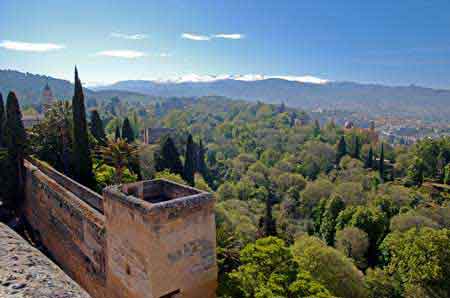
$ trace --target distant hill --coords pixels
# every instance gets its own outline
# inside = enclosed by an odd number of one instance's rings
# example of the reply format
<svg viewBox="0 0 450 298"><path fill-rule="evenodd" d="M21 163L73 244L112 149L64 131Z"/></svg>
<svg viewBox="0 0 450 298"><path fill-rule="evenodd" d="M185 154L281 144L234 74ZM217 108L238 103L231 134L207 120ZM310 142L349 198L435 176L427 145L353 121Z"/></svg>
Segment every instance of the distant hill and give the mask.
<svg viewBox="0 0 450 298"><path fill-rule="evenodd" d="M257 80L242 80L228 79L205 82L171 82L143 81L123 81L98 89L107 90L123 90L137 92L155 96L169 97L174 96L198 96L215 95L252 101L261 101L269 103L277 103L285 102L285 104L310 110L319 108L326 109L335 109L368 113L374 116L392 116L413 117L418 119L448 121L450 117L450 90L439 90L414 86L394 87L371 84L361 84L349 82L328 82L319 84L294 81L274 78Z"/></svg>
<svg viewBox="0 0 450 298"><path fill-rule="evenodd" d="M45 84L48 82L56 98L63 100L67 100L71 99L73 95L74 87L72 83L68 81L45 76L27 73L11 70L0 70L0 91L5 98L10 90L14 91L18 97L22 105L36 104L40 101ZM114 90L95 91L85 88L84 89L85 99L95 99L100 101L114 97L118 97L123 101L146 101L151 99L152 97L148 95L145 95L130 91Z"/></svg>
<svg viewBox="0 0 450 298"><path fill-rule="evenodd" d="M242 79L230 77L225 79L217 79L206 81L144 81L140 80L130 81L123 81L107 86L95 88L84 89L86 99L95 99L99 101L118 96L123 101L136 101L147 102L153 100L157 97L194 97L214 95L250 101L259 101L278 104L283 102L287 105L307 110L322 109L358 112L370 115L371 118L379 116L390 116L409 117L422 120L448 122L450 118L450 90L442 90L413 86L394 87L372 84L361 84L349 82L330 82L312 83L276 78ZM71 99L73 92L73 86L69 81L38 75L9 70L0 70L0 90L5 96L9 90L14 90L21 101L22 105L38 103L41 97L42 91L47 81L58 99Z"/></svg>

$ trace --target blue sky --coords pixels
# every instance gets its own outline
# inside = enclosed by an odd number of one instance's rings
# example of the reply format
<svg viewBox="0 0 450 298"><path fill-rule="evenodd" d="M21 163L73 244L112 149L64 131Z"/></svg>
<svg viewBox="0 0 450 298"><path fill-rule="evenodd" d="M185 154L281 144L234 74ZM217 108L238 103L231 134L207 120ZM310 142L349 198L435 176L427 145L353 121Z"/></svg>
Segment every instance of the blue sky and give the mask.
<svg viewBox="0 0 450 298"><path fill-rule="evenodd" d="M216 1L176 0L154 1L68 1L0 0L0 67L72 79L73 65L78 64L82 80L90 83L134 79L167 78L189 74L210 75L230 74L309 75L331 80L382 83L392 85L406 85L411 84L450 89L450 2L442 0L362 1L351 0L341 1L264 1Z"/></svg>

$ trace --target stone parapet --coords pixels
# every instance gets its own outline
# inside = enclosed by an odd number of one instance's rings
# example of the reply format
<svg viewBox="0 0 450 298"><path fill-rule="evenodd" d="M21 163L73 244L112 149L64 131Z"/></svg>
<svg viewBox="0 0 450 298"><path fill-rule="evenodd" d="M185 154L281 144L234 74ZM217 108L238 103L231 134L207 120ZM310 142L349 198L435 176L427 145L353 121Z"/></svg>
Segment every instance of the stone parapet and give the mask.
<svg viewBox="0 0 450 298"><path fill-rule="evenodd" d="M73 298L90 298L91 296L69 277L56 265L38 250L32 246L19 235L5 225L0 223L0 297L9 298L52 298L56 297Z"/></svg>

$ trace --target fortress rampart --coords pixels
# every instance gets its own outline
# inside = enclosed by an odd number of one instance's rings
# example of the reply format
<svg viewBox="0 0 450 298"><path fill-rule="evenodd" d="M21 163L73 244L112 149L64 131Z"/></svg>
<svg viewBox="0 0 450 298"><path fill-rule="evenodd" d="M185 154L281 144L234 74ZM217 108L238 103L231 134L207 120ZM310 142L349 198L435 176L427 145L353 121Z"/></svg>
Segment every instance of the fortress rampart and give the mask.
<svg viewBox="0 0 450 298"><path fill-rule="evenodd" d="M25 217L53 260L94 298L167 298L171 297L204 298L215 297L217 277L214 207L214 200L211 194L192 188L164 180L154 180L110 187L100 196L58 172L44 163L37 160L26 161L26 183L24 209Z"/></svg>

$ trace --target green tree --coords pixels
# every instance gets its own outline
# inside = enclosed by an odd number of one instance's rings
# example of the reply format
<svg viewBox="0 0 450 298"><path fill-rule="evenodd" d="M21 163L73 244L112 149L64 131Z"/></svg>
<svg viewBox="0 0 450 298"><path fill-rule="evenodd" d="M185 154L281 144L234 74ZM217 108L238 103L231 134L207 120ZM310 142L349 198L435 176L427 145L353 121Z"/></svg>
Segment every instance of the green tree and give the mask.
<svg viewBox="0 0 450 298"><path fill-rule="evenodd" d="M5 113L4 103L3 98L1 92L0 94L0 147L3 147L4 145L4 128L6 116Z"/></svg>
<svg viewBox="0 0 450 298"><path fill-rule="evenodd" d="M297 297L299 298L304 297L327 298L332 298L333 296L327 288L312 277L310 273L306 271L300 271L297 275L296 280L289 286L289 291L292 295L288 297Z"/></svg>
<svg viewBox="0 0 450 298"><path fill-rule="evenodd" d="M337 147L336 160L336 164L339 165L341 158L347 154L347 147L346 143L345 138L344 136L341 136L338 143Z"/></svg>
<svg viewBox="0 0 450 298"><path fill-rule="evenodd" d="M135 139L133 128L132 129L131 124L128 118L129 117L126 117L123 122L122 129L121 137L129 143L133 143Z"/></svg>
<svg viewBox="0 0 450 298"><path fill-rule="evenodd" d="M449 165L448 163L444 169L444 184L446 184L450 185L450 162Z"/></svg>
<svg viewBox="0 0 450 298"><path fill-rule="evenodd" d="M392 276L385 271L381 269L377 268L373 269L369 268L366 273L364 282L366 287L368 291L368 298L402 298L402 293L400 283Z"/></svg>
<svg viewBox="0 0 450 298"><path fill-rule="evenodd" d="M106 143L106 137L102 121L99 114L97 110L93 110L91 113L91 121L90 126L91 132L92 134L99 143L103 145Z"/></svg>
<svg viewBox="0 0 450 298"><path fill-rule="evenodd" d="M118 141L109 140L106 146L98 148L98 156L100 159L101 163L104 163L115 168L115 174L114 183L119 184L123 183L123 178L125 170L134 168L131 166L137 163L138 157L138 149L134 144L129 144L123 139L116 140Z"/></svg>
<svg viewBox="0 0 450 298"><path fill-rule="evenodd" d="M419 186L421 186L423 182L424 178L424 163L422 159L418 157L415 157L411 164L408 168L407 173L407 184Z"/></svg>
<svg viewBox="0 0 450 298"><path fill-rule="evenodd" d="M204 178L207 182L211 182L209 180L209 173L207 165L205 159L206 150L203 144L202 140L200 140L198 148L197 157L196 161L197 161L196 169Z"/></svg>
<svg viewBox="0 0 450 298"><path fill-rule="evenodd" d="M379 170L379 174L381 181L384 181L385 175L384 166L384 143L381 143L380 156L379 160L379 164L378 168Z"/></svg>
<svg viewBox="0 0 450 298"><path fill-rule="evenodd" d="M276 222L273 216L272 211L272 206L274 199L273 191L269 191L269 194L266 199L265 206L265 214L261 219L260 228L262 229L261 234L265 237L271 236L275 236L277 235Z"/></svg>
<svg viewBox="0 0 450 298"><path fill-rule="evenodd" d="M282 240L275 237L268 237L256 240L256 242L248 245L242 250L240 258L241 264L238 268L231 273L230 276L237 286L240 293L234 293L233 297L260 298L280 298L284 297L293 298L309 297L320 298L333 298L329 291L306 271L299 271L297 265L294 261L291 253L289 249Z"/></svg>
<svg viewBox="0 0 450 298"><path fill-rule="evenodd" d="M114 139L117 141L118 140L121 138L120 128L119 125L117 125L115 131Z"/></svg>
<svg viewBox="0 0 450 298"><path fill-rule="evenodd" d="M155 161L155 167L158 172L163 171L166 169L172 173L182 175L183 173L183 166L181 162L179 154L173 141L168 135L163 141L160 150L157 154Z"/></svg>
<svg viewBox="0 0 450 298"><path fill-rule="evenodd" d="M73 122L73 152L74 174L75 180L84 185L91 188L95 188L95 179L92 167L91 153L89 149L88 133L87 129L86 116L83 91L80 79L79 80L77 68L75 68L75 82L74 95L72 100Z"/></svg>
<svg viewBox="0 0 450 298"><path fill-rule="evenodd" d="M313 133L314 137L318 137L320 135L321 131L320 124L318 120L316 119L314 122Z"/></svg>
<svg viewBox="0 0 450 298"><path fill-rule="evenodd" d="M376 265L378 256L378 247L385 235L388 227L388 221L386 216L383 212L376 208L368 208L363 206L346 208L339 216L336 221L337 228L341 229L345 227L356 227L367 233L369 239L368 262L370 266Z"/></svg>
<svg viewBox="0 0 450 298"><path fill-rule="evenodd" d="M354 260L356 265L361 269L365 269L367 266L367 254L369 245L369 241L367 233L357 228L353 227L348 227L341 230L337 231L336 236L336 248L344 254Z"/></svg>
<svg viewBox="0 0 450 298"><path fill-rule="evenodd" d="M45 116L39 123L35 125L28 131L28 135L31 152L35 157L48 163L57 170L64 173L65 175L72 176L73 170L72 156L73 140L73 113L70 101L57 101L47 109Z"/></svg>
<svg viewBox="0 0 450 298"><path fill-rule="evenodd" d="M424 292L424 297L450 297L450 256L450 230L446 229L436 230L426 227L419 229L411 229L404 233L398 232L389 234L383 242L381 248L387 264L387 271L391 274L395 274L403 284L407 292Z"/></svg>
<svg viewBox="0 0 450 298"><path fill-rule="evenodd" d="M354 135L352 139L353 144L352 145L353 148L351 156L356 159L359 159L360 155L361 146L359 137L356 135Z"/></svg>
<svg viewBox="0 0 450 298"><path fill-rule="evenodd" d="M183 179L188 182L191 186L194 186L195 180L194 181L195 171L195 145L191 134L189 134L187 140L185 154L184 166L183 171Z"/></svg>
<svg viewBox="0 0 450 298"><path fill-rule="evenodd" d="M333 196L327 203L325 210L323 214L321 223L320 232L321 237L328 245L333 246L335 241L336 225L336 219L341 211L346 207L342 199L338 196Z"/></svg>
<svg viewBox="0 0 450 298"><path fill-rule="evenodd" d="M326 287L334 296L350 298L367 298L367 293L363 281L363 275L347 257L337 250L327 245L318 238L304 235L296 240L292 248L292 252L294 256L294 260L298 263L299 268L310 273L315 280Z"/></svg>
<svg viewBox="0 0 450 298"><path fill-rule="evenodd" d="M6 205L12 208L18 208L23 199L24 183L25 174L24 161L27 141L26 134L22 121L22 116L18 100L14 92L9 92L7 99L6 108L7 114L5 126L5 140L7 151L7 167L1 170L6 172L6 182L3 186L7 189L6 194Z"/></svg>
<svg viewBox="0 0 450 298"><path fill-rule="evenodd" d="M241 293L240 297L250 298L277 297L288 297L289 288L296 278L297 268L289 249L282 240L275 237L260 238L254 243L249 244L240 252L240 260L241 264L238 269L233 271L230 275Z"/></svg>
<svg viewBox="0 0 450 298"><path fill-rule="evenodd" d="M368 152L367 156L365 160L365 165L364 163L365 168L370 169L372 169L373 165L373 150L372 146L371 146Z"/></svg>

